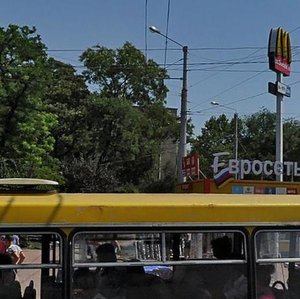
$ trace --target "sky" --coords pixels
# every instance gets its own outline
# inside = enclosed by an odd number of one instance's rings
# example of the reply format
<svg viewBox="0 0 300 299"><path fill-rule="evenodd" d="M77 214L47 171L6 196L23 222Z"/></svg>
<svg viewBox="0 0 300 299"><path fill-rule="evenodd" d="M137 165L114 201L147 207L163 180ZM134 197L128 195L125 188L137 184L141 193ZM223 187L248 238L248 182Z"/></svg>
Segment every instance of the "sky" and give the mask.
<svg viewBox="0 0 300 299"><path fill-rule="evenodd" d="M1 0L0 26L4 28L11 24L35 26L48 50L50 56L80 68L79 56L86 48L98 45L114 49L121 47L127 40L144 53L148 59L153 59L161 66L167 68L170 78L166 83L168 87L167 106L180 109L180 96L182 84L182 48L159 35L149 32L148 27L154 25L170 38L188 47L188 114L195 126L195 135L199 135L201 129L206 121L212 116L217 116L223 113L232 118L235 111L241 118L265 108L272 112L276 112L276 97L268 93L268 82L276 82L276 74L268 68L267 47L270 30L279 26L290 33L293 52L292 74L288 77L284 77L284 83L291 87L291 98L284 97L282 115L284 119L294 118L300 121L300 24L299 19L300 1L294 0L281 1L277 0L212 0L206 1L196 0L63 0ZM212 101L219 103L219 107L211 105Z"/></svg>

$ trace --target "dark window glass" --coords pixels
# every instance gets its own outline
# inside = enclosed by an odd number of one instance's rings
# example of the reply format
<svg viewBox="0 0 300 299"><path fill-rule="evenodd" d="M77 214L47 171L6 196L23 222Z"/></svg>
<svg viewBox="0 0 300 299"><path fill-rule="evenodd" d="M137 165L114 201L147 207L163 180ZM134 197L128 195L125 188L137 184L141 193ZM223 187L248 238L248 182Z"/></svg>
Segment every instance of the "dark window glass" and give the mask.
<svg viewBox="0 0 300 299"><path fill-rule="evenodd" d="M119 233L109 233L81 232L76 234L73 239L73 263L72 294L73 298L92 298L153 299L167 298L178 299L194 298L209 299L215 298L240 299L247 298L247 271L245 237L240 231L173 232Z"/></svg>
<svg viewBox="0 0 300 299"><path fill-rule="evenodd" d="M300 298L300 254L299 241L300 231L294 230L269 231L266 230L257 232L255 236L256 266L256 295L258 299L267 298L273 299L282 298Z"/></svg>

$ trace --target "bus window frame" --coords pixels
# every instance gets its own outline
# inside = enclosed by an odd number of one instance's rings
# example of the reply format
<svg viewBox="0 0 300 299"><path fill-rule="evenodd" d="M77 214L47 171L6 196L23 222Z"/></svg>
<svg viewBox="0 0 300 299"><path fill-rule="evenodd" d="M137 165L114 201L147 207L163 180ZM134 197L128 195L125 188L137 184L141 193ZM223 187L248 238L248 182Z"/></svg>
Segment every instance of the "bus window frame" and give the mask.
<svg viewBox="0 0 300 299"><path fill-rule="evenodd" d="M93 268L102 267L112 267L116 266L120 267L133 266L162 265L162 266L191 265L197 265L204 264L208 265L213 264L245 264L245 267L247 275L247 288L248 298L255 298L254 291L251 287L253 285L251 271L253 258L251 254L251 238L252 232L249 230L247 225L242 226L240 225L207 225L199 223L192 225L186 225L185 223L172 225L174 224L163 223L165 224L150 226L143 225L139 226L131 225L126 226L126 224L109 226L103 225L88 227L83 228L83 227L74 228L68 236L69 254L69 272L70 274L68 284L68 295L72 297L73 285L72 274L75 268L84 268L89 267ZM82 233L87 232L93 233L97 232L102 233L144 233L149 232L172 233L215 232L238 232L242 234L245 248L244 260L203 260L169 261L157 263L150 262L148 263L143 262L101 263L74 263L73 253L74 255L74 236L78 233Z"/></svg>
<svg viewBox="0 0 300 299"><path fill-rule="evenodd" d="M207 227L199 225L191 226L180 226L176 224L176 226L163 225L155 227L142 227L138 226L134 227L132 226L124 227L126 226L118 227L119 226L111 227L103 226L87 228L78 228L73 230L69 235L70 253L70 264L71 268L97 267L128 266L136 266L141 265L145 266L152 265L187 265L210 264L249 264L249 253L248 249L249 245L249 233L245 227L231 226L213 226ZM166 244L164 244L165 234L172 233L226 233L240 233L243 237L243 241L245 253L244 259L227 259L221 260L211 259L199 259L176 261L162 259L161 261L125 262L100 263L96 262L90 263L75 263L74 258L75 246L74 242L75 236L83 232L92 234L93 233L98 232L102 234L121 233L127 234L142 233L160 233L162 236L161 241L162 250L161 254L162 258L166 252Z"/></svg>
<svg viewBox="0 0 300 299"><path fill-rule="evenodd" d="M271 258L256 258L258 257L257 248L258 250L257 241L257 236L259 233L268 232L276 233L276 232L280 233L281 232L299 232L300 234L300 226L278 226L270 227L262 226L260 227L256 227L253 232L253 245L254 247L253 252L255 264L260 263L268 263L289 262L300 262L300 256L296 258L287 258L283 257Z"/></svg>
<svg viewBox="0 0 300 299"><path fill-rule="evenodd" d="M13 269L20 270L27 269L25 270L36 269L40 269L41 271L44 269L61 269L62 273L62 298L67 298L66 295L68 292L69 286L68 277L67 273L70 266L68 264L68 257L67 236L63 230L59 228L53 227L49 227L45 228L39 227L33 228L29 226L29 227L20 228L19 226L14 226L10 227L0 227L0 235L10 235L14 234L21 235L29 235L27 234L35 235L57 235L60 241L60 246L59 250L60 258L60 263L51 264L53 263L47 264L42 263L38 264L29 264L7 265L0 265L0 269ZM41 253L42 255L42 248Z"/></svg>
<svg viewBox="0 0 300 299"><path fill-rule="evenodd" d="M252 273L251 278L250 276L252 286L251 290L252 298L256 298L257 282L256 284L257 276L257 265L262 264L260 263L267 264L282 263L289 262L293 263L300 262L300 258L273 258L261 259L257 259L257 235L262 232L285 232L296 231L300 232L300 225L286 225L274 224L272 225L256 225L251 234L250 245L250 251L252 254L251 259L254 261L250 264L252 269L250 273Z"/></svg>

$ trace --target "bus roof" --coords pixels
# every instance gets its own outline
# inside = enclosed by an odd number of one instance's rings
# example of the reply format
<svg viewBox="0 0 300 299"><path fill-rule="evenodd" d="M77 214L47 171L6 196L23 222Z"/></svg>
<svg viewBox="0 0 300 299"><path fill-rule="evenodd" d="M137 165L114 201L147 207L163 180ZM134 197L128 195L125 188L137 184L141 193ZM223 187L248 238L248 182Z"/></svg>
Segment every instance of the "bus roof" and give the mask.
<svg viewBox="0 0 300 299"><path fill-rule="evenodd" d="M55 181L47 180L43 179L27 178L4 178L0 179L0 185L35 185L55 185L55 186L59 185L59 183Z"/></svg>
<svg viewBox="0 0 300 299"><path fill-rule="evenodd" d="M209 225L224 224L233 225L258 224L300 224L300 195L244 195L222 194L104 194L58 194L21 194L0 195L0 226L30 225L68 227L80 226L84 227L98 225L145 225L176 224L180 225L205 224Z"/></svg>

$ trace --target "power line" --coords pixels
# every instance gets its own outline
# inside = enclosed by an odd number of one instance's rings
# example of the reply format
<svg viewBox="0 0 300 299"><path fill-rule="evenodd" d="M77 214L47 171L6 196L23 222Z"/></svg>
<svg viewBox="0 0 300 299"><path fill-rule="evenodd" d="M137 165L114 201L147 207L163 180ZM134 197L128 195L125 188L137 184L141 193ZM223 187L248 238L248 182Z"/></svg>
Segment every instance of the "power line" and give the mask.
<svg viewBox="0 0 300 299"><path fill-rule="evenodd" d="M242 47L200 47L192 48L194 47L189 47L189 51L227 51L246 50L267 50L267 46L251 46L253 47L245 46L246 47L240 46ZM68 49L64 48L60 49L48 49L45 51L50 52L83 52L87 50L87 48L94 48L92 47L88 47L85 49ZM146 48L146 47L143 49L139 49L139 50L144 52L145 50L150 51L165 51L165 48ZM168 48L168 51L182 51L181 49L177 48ZM291 47L293 50L298 49L300 48L300 45L295 45Z"/></svg>
<svg viewBox="0 0 300 299"><path fill-rule="evenodd" d="M242 85L243 84L269 70L267 69L262 71L261 71L254 75L246 79L241 81L226 89L222 91L218 94L211 98L217 97L224 94L225 93L233 89L238 86ZM212 77L218 73L216 73L211 76L208 76L207 78L197 82L197 83L192 86L194 86L199 83L201 83L206 80ZM256 53L262 50L260 49L258 49L248 56L246 57L248 58L252 56ZM193 107L193 109L203 104L203 102ZM291 31L293 32L299 29L300 29L300 26ZM294 55L295 56L296 56L300 54L299 52ZM234 65L236 64L232 64L231 66L228 66L228 68ZM205 103L207 101L206 99Z"/></svg>
<svg viewBox="0 0 300 299"><path fill-rule="evenodd" d="M268 94L268 92L262 92L260 93L246 97L235 100L225 104L228 106L245 101L264 95ZM193 111L189 110L189 115L201 114L206 111L211 110L217 108L215 107L208 107L210 108L205 108L201 110L197 111ZM300 80L290 83L289 86L291 86L296 85L300 83Z"/></svg>
<svg viewBox="0 0 300 299"><path fill-rule="evenodd" d="M205 81L217 75L220 72L216 72L210 76L206 77L206 78L199 81L192 85L191 87L195 87L194 86L204 82ZM234 85L234 87L227 89L221 92L217 95L214 97L216 97L236 87L237 86L241 85L243 83L248 81L247 79L245 82L245 80L241 83L238 83ZM252 53L246 56L245 59L249 58L260 51L262 50L260 48ZM231 64L225 68L225 70L235 65L236 64ZM193 107L193 109L203 104L203 102L200 103ZM257 76L257 74L254 74L256 75L250 77L251 79ZM257 73L259 74L263 73L261 72ZM206 99L205 102L207 101Z"/></svg>

